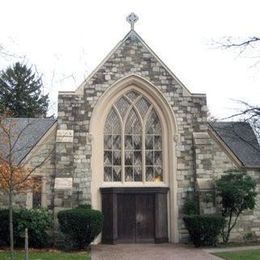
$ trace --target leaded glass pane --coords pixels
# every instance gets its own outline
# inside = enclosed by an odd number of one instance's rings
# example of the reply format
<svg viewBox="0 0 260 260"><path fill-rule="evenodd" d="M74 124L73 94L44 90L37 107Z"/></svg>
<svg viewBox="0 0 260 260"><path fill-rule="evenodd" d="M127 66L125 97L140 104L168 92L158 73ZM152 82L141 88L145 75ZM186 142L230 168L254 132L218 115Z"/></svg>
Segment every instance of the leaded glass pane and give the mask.
<svg viewBox="0 0 260 260"><path fill-rule="evenodd" d="M105 151L104 154L104 165L106 166L110 165L108 166L112 166L112 151Z"/></svg>
<svg viewBox="0 0 260 260"><path fill-rule="evenodd" d="M112 136L110 135L105 135L104 138L104 148L105 150L112 149Z"/></svg>
<svg viewBox="0 0 260 260"><path fill-rule="evenodd" d="M121 148L121 136L119 135L114 135L113 138L113 149L116 150L120 150Z"/></svg>
<svg viewBox="0 0 260 260"><path fill-rule="evenodd" d="M113 108L109 113L106 120L104 132L106 134L121 134L121 126L119 118L116 112L115 112Z"/></svg>
<svg viewBox="0 0 260 260"><path fill-rule="evenodd" d="M131 91L127 93L126 96L132 101L133 101L140 95L138 93L134 91Z"/></svg>
<svg viewBox="0 0 260 260"><path fill-rule="evenodd" d="M145 148L148 150L152 150L153 148L153 135L146 135L145 138Z"/></svg>
<svg viewBox="0 0 260 260"><path fill-rule="evenodd" d="M121 166L119 167L113 167L113 181L116 182L121 181Z"/></svg>
<svg viewBox="0 0 260 260"><path fill-rule="evenodd" d="M142 168L140 167L136 167L132 168L134 169L134 181L142 181Z"/></svg>
<svg viewBox="0 0 260 260"><path fill-rule="evenodd" d="M152 134L161 135L161 128L160 121L158 116L154 110L155 109L153 109L150 114L146 123L146 133L148 134Z"/></svg>
<svg viewBox="0 0 260 260"><path fill-rule="evenodd" d="M113 165L121 165L121 151L114 151L113 154Z"/></svg>
<svg viewBox="0 0 260 260"><path fill-rule="evenodd" d="M133 146L135 150L137 150L141 149L142 142L141 137L141 135L134 135L133 138Z"/></svg>
<svg viewBox="0 0 260 260"><path fill-rule="evenodd" d="M141 166L142 160L142 155L141 151L137 151L137 153L135 150L134 155L134 165L136 166L138 166L136 165Z"/></svg>
<svg viewBox="0 0 260 260"><path fill-rule="evenodd" d="M125 154L125 165L133 165L133 151L126 151Z"/></svg>
<svg viewBox="0 0 260 260"><path fill-rule="evenodd" d="M137 101L136 105L135 105L139 112L142 117L143 118L144 118L150 106L150 104L146 99L142 97L142 98Z"/></svg>
<svg viewBox="0 0 260 260"><path fill-rule="evenodd" d="M133 108L131 110L128 116L125 127L125 133L128 134L141 134L142 132L142 126L139 119L138 118L136 113Z"/></svg>
<svg viewBox="0 0 260 260"><path fill-rule="evenodd" d="M153 171L153 167L146 167L146 181L150 182L153 181L154 177Z"/></svg>
<svg viewBox="0 0 260 260"><path fill-rule="evenodd" d="M162 167L154 167L154 174L155 180L153 181L157 181L160 182L158 181L163 181L163 176Z"/></svg>
<svg viewBox="0 0 260 260"><path fill-rule="evenodd" d="M154 149L157 150L161 150L162 148L162 141L161 136L154 136Z"/></svg>
<svg viewBox="0 0 260 260"><path fill-rule="evenodd" d="M125 138L125 150L132 150L133 148L132 136L130 135L126 135Z"/></svg>
<svg viewBox="0 0 260 260"><path fill-rule="evenodd" d="M128 181L133 181L134 180L133 175L133 167L125 167L125 181L130 182Z"/></svg>
<svg viewBox="0 0 260 260"><path fill-rule="evenodd" d="M104 181L112 181L112 167L104 167Z"/></svg>
<svg viewBox="0 0 260 260"><path fill-rule="evenodd" d="M146 154L146 165L151 165L152 167L153 163L153 152L151 151L146 151L145 156Z"/></svg>
<svg viewBox="0 0 260 260"><path fill-rule="evenodd" d="M125 97L121 97L116 103L115 105L119 112L122 118L124 118L125 115L130 105L126 98Z"/></svg>
<svg viewBox="0 0 260 260"><path fill-rule="evenodd" d="M158 165L158 166L162 165L162 152L160 151L155 151L154 154L154 165Z"/></svg>

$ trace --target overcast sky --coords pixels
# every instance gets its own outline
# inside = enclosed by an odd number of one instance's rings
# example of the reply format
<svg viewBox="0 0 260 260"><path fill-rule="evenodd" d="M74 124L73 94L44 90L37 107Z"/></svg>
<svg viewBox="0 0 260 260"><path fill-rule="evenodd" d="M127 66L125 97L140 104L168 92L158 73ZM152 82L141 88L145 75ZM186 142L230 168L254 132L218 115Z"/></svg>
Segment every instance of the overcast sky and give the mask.
<svg viewBox="0 0 260 260"><path fill-rule="evenodd" d="M73 0L16 0L0 0L1 5L0 26L0 42L7 52L26 57L21 59L30 64L35 64L38 71L44 75L45 92L50 94L51 100L51 112L56 111L58 91L74 90L83 80L101 61L109 52L128 32L130 27L125 18L131 12L135 12L139 17L135 29L144 40L186 86L191 92L200 93L206 93L208 98L208 105L212 115L220 118L232 114L237 106L233 100L241 100L255 104L259 103L260 89L260 66L252 66L256 60L252 58L241 58L233 51L225 51L211 47L212 43L226 36L243 37L260 35L260 0L249 0L245 1L237 0L217 0L213 1L205 0L163 0L159 1L145 0L102 0ZM0 70L13 62L18 58L0 57Z"/></svg>

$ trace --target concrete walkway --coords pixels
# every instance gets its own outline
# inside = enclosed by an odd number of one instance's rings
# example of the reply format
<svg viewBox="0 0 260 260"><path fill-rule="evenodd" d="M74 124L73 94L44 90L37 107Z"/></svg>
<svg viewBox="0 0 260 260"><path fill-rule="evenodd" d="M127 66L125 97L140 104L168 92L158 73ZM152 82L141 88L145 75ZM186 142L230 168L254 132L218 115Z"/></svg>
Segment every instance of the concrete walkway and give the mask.
<svg viewBox="0 0 260 260"><path fill-rule="evenodd" d="M211 260L215 260L219 258L210 254L209 252L189 246L182 245L166 244L130 244L108 245L103 245L101 244L99 245L92 246L91 251L91 260Z"/></svg>

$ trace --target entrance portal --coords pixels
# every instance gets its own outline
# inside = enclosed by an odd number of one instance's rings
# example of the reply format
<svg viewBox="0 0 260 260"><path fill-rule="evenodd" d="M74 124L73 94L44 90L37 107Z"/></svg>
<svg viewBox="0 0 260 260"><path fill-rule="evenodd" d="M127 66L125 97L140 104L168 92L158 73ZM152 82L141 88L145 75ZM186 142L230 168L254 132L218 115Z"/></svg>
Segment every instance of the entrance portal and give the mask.
<svg viewBox="0 0 260 260"><path fill-rule="evenodd" d="M139 242L154 242L154 205L154 194L119 194L118 197L118 241L123 242L128 242L132 243Z"/></svg>
<svg viewBox="0 0 260 260"><path fill-rule="evenodd" d="M156 187L150 188L147 187L143 188L101 188L102 198L102 211L104 215L104 221L102 237L102 243L153 243L168 242L167 202L167 196L168 188Z"/></svg>

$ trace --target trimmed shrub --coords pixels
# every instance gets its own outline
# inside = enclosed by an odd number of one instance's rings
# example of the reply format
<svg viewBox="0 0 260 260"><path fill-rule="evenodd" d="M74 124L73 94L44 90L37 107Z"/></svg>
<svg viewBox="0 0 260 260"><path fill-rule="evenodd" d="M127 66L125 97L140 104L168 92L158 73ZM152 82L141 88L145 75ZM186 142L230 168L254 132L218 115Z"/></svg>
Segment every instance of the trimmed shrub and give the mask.
<svg viewBox="0 0 260 260"><path fill-rule="evenodd" d="M18 212L18 216L17 225L18 232L22 238L22 245L24 242L24 237L23 239L25 228L28 228L29 245L33 247L45 247L50 245L50 237L47 232L52 226L52 220L51 216L46 209L33 209L29 210L23 209Z"/></svg>
<svg viewBox="0 0 260 260"><path fill-rule="evenodd" d="M186 199L186 200L183 207L183 213L186 215L198 215L199 213L198 201L194 198L193 199L189 198L190 199Z"/></svg>
<svg viewBox="0 0 260 260"><path fill-rule="evenodd" d="M60 230L65 234L65 238L73 242L75 248L82 249L88 246L101 231L103 222L103 214L99 211L83 207L79 207L73 209L60 211L58 214L58 218L60 226Z"/></svg>
<svg viewBox="0 0 260 260"><path fill-rule="evenodd" d="M81 205L80 205L76 208L90 209L91 209L91 205L89 204L83 204Z"/></svg>
<svg viewBox="0 0 260 260"><path fill-rule="evenodd" d="M222 216L218 215L192 215L190 216L185 216L183 219L186 227L190 235L191 240L196 247L205 246L203 245L210 246L215 246L218 240L218 237L225 224L225 220Z"/></svg>
<svg viewBox="0 0 260 260"><path fill-rule="evenodd" d="M24 246L24 234L25 228L28 228L29 240L29 245L32 247L42 247L49 246L50 238L46 230L48 230L52 225L52 219L50 214L46 210L42 209L33 209L29 210L25 209L15 210L14 209L13 214L14 240L15 246ZM9 209L4 209L0 211L0 244L5 245L9 245L10 241L9 228Z"/></svg>

